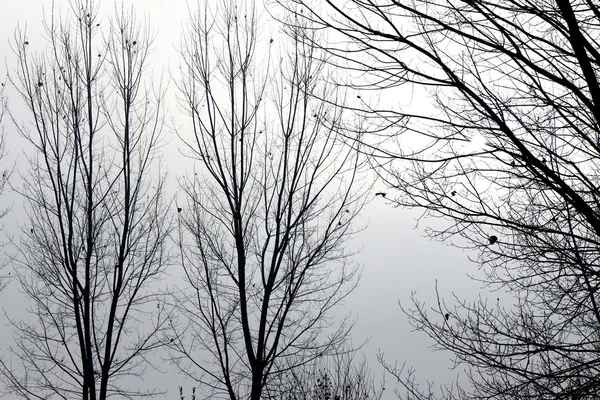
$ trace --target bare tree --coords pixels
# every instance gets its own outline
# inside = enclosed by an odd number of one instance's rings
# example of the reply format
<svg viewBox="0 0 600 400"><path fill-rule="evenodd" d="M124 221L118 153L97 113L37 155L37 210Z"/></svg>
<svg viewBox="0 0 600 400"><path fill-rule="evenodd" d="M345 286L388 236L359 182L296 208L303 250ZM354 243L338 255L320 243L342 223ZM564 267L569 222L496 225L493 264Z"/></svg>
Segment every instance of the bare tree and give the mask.
<svg viewBox="0 0 600 400"><path fill-rule="evenodd" d="M6 134L4 124L7 113L7 100L5 94L5 90L6 86L5 83L0 83L0 159L5 159L6 155ZM0 171L0 197L6 194L9 182L9 179L15 168L7 168L5 164ZM8 283L9 275L5 273L4 267L8 264L8 260L0 260L0 270L3 271L0 275L0 292L4 289ZM10 209L10 206L0 206L0 220L4 218L8 213ZM0 249L4 248L6 243L4 239L0 239ZM4 226L0 223L0 231L4 231Z"/></svg>
<svg viewBox="0 0 600 400"><path fill-rule="evenodd" d="M169 261L167 242L170 224L163 193L164 175L154 167L157 158L163 122L162 93L159 87L145 86L144 79L152 37L148 27L138 22L132 12L117 7L109 24L99 22L97 3L86 0L73 1L67 19L60 19L54 9L45 29L49 45L42 53L35 55L26 33L18 31L13 42L18 64L12 82L25 102L32 123L16 126L36 151L29 155L30 171L23 176L20 192L24 196L28 218L24 225L15 269L23 291L30 301L30 317L22 320L11 319L15 338L12 360L2 360L2 377L9 390L25 399L65 399L104 400L112 396L130 398L155 394L156 390L139 390L132 379L141 376L148 366L148 358L160 344L168 311L163 307L155 284Z"/></svg>
<svg viewBox="0 0 600 400"><path fill-rule="evenodd" d="M452 351L457 365L466 365L471 388L444 394L471 398L534 398L538 399L597 398L600 391L600 322L599 293L600 197L598 168L600 163L600 5L592 0L467 0L463 1L329 0L322 2L284 0L278 3L330 31L337 42L313 42L327 49L333 63L364 79L350 82L363 98L357 103L372 119L372 129L347 136L370 147L373 162L394 191L396 204L424 209L426 214L447 222L429 230L430 235L475 250L489 288L510 292L516 304L502 305L499 300L470 303L457 298L453 307L441 302L431 310L417 299L407 312L414 326L428 334L439 348ZM403 97L428 95L433 107L389 101L384 106L372 107L366 91L375 89L385 98L391 90ZM428 397L427 390L419 392L409 379L410 396Z"/></svg>
<svg viewBox="0 0 600 400"><path fill-rule="evenodd" d="M364 358L360 361L356 361L356 351L351 350L316 360L312 363L291 369L283 374L278 375L274 383L265 391L264 398L269 399L296 400L377 400L382 398L385 388L385 382L377 383L373 373Z"/></svg>
<svg viewBox="0 0 600 400"><path fill-rule="evenodd" d="M183 293L178 307L187 320L184 326L186 335L173 342L174 360L184 372L200 383L202 391L219 397L260 399L266 387L280 374L339 350L346 340L351 324L332 314L333 308L348 295L357 282L357 269L349 263L348 240L356 230L352 224L364 203L363 191L369 188L361 179L361 159L357 152L340 141L333 128L343 124L341 109L332 105L338 92L323 84L324 67L314 47L303 45L298 39L299 32L291 33L292 42L279 44L282 56L276 56L274 39L261 39L255 5L251 2L222 1L216 11L206 3L191 20L184 36L182 78L179 83L183 107L190 115L194 135L183 137L188 154L200 167L183 185L188 200L186 209L180 208L180 249L189 289Z"/></svg>

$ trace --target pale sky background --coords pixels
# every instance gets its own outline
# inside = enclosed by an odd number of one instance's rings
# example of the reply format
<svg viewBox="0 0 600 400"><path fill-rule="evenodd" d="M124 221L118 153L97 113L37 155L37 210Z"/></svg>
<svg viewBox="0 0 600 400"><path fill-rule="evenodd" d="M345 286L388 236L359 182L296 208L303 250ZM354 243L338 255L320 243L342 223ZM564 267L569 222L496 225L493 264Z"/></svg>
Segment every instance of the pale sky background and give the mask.
<svg viewBox="0 0 600 400"><path fill-rule="evenodd" d="M413 333L398 305L398 300L408 306L411 291L416 291L419 298L435 306L434 280L438 279L440 292L452 304L452 292L462 298L475 299L481 293L480 284L469 280L466 274L476 274L477 266L467 260L468 254L459 250L423 237L425 225L436 221L422 221L419 227L414 228L420 212L392 207L389 201L375 197L364 210L359 224L367 224L367 228L356 237L352 247L363 249L354 260L364 267L359 287L339 310L340 317L349 312L358 318L353 335L355 345L369 339L362 351L375 371L381 371L375 357L378 350L384 352L388 362L406 363L415 367L420 382L435 381L440 384L450 384L458 372L449 370L448 354L432 353L429 346L433 343L422 334ZM176 73L179 62L177 51L181 27L188 15L188 6L185 0L130 0L125 4L134 6L139 15L145 14L158 33L151 62L155 69L166 68ZM8 44L18 24L28 30L32 49L39 50L36 46L42 26L44 11L49 14L51 1L35 0L0 0L0 56L7 62L0 64L0 77L15 68L14 57ZM4 229L18 241L18 227L15 221L23 221L24 213L21 199L12 193L0 200L12 205L12 212L4 221ZM17 171L26 169L22 152L22 141L6 120L8 160L18 160ZM1 304L8 315L16 318L20 312L16 305L24 303L16 285L12 284L0 297ZM175 374L152 375L152 384L169 390L168 399L177 399L177 389L182 383L182 377ZM2 316L0 324L0 355L11 343L11 332ZM185 173L184 167L177 164L177 157L166 157L170 178L176 178ZM104 21L112 9L112 0L104 0L101 17ZM393 380L388 377L384 399L393 399ZM177 156L179 142L175 136L166 151ZM22 103L20 99L9 97L9 107L17 112ZM376 184L374 192L383 190L393 197L393 191L387 189L381 184ZM66 8L68 0L56 0L56 6ZM171 115L177 116L176 105L170 104ZM276 29L265 26L273 31L273 37L277 39ZM190 382L183 384L190 388Z"/></svg>

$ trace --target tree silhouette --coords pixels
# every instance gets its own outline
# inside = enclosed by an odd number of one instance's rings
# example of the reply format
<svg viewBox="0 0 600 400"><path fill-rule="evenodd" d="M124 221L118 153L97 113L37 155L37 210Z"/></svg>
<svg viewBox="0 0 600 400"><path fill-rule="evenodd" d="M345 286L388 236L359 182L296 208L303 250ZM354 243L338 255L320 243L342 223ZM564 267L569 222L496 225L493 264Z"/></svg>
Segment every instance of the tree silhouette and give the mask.
<svg viewBox="0 0 600 400"><path fill-rule="evenodd" d="M180 249L189 289L183 292L179 304L182 315L188 319L181 328L184 335L172 344L174 360L181 369L201 384L200 389L212 395L258 400L279 375L322 356L335 353L345 342L351 325L330 312L356 285L357 269L349 264L347 242L355 230L351 224L364 204L367 187L361 180L361 156L336 137L333 127L341 123L341 109L322 99L335 99L337 92L322 84L324 66L314 48L293 39L278 52L274 47L272 38L261 38L254 3L223 1L216 12L208 1L192 18L186 30L182 47L183 65L179 84L183 106L191 117L193 136L182 136L189 156L197 161L200 171L184 183L189 205L180 215ZM266 50L262 57L257 54L260 46Z"/></svg>
<svg viewBox="0 0 600 400"><path fill-rule="evenodd" d="M16 126L18 131L36 151L28 159L30 166L19 190L25 200L27 215L15 268L23 292L30 300L30 318L21 320L11 317L15 340L12 360L2 360L0 371L9 390L25 399L78 398L85 400L103 400L116 395L128 398L156 393L132 387L132 378L139 377L148 368L147 356L161 344L161 333L166 327L168 309L154 304L162 300L150 284L160 277L169 259L166 243L170 222L163 196L164 176L151 174L157 152L162 124L162 92L145 90L143 81L151 38L148 28L138 25L133 13L117 7L112 22L101 29L97 6L93 2L81 0L72 2L68 19L59 20L54 9L47 28L48 47L39 55L34 54L25 32L18 31L13 42L18 64L12 82L18 91L31 118L29 123Z"/></svg>
<svg viewBox="0 0 600 400"><path fill-rule="evenodd" d="M393 190L395 204L423 209L426 214L447 222L443 228L428 228L431 235L475 251L489 288L510 292L515 299L515 308L481 300L472 304L457 298L450 322L441 317L447 312L443 302L432 311L415 298L413 307L406 310L415 328L429 334L437 348L452 351L456 365L466 366L471 387L444 395L483 399L535 398L539 399L596 398L600 388L598 346L600 315L598 304L600 224L600 183L597 172L600 162L600 5L592 0L407 1L341 1L280 0L286 11L330 32L331 41L308 41L328 51L330 62L350 72L351 80L341 82L359 91L361 97L354 108L368 116L372 127L344 135L370 149L373 165ZM414 381L402 376L410 397L429 397L428 389L420 392ZM430 100L431 107L408 102L412 95ZM374 90L386 101L376 105L368 93Z"/></svg>
<svg viewBox="0 0 600 400"><path fill-rule="evenodd" d="M8 103L4 93L5 93L5 83L0 83L0 160L6 157L6 136L4 124L8 109L7 107ZM4 165L4 169L0 170L0 197L6 194L6 189L8 188L9 180L14 170L13 168L7 168ZM0 284L0 292L5 288L8 283L9 273L6 273L4 267L8 264L9 260L1 260L0 263ZM0 206L0 221L8 214L10 207L6 206ZM5 242L0 242L0 249L5 247ZM3 225L0 225L0 230L4 231Z"/></svg>
<svg viewBox="0 0 600 400"><path fill-rule="evenodd" d="M296 368L291 369L284 374L278 376L277 383L268 388L264 395L265 399L299 400L377 400L382 398L385 390L385 382L377 383L365 359L356 361L356 351L348 351L333 356L320 358L309 364Z"/></svg>

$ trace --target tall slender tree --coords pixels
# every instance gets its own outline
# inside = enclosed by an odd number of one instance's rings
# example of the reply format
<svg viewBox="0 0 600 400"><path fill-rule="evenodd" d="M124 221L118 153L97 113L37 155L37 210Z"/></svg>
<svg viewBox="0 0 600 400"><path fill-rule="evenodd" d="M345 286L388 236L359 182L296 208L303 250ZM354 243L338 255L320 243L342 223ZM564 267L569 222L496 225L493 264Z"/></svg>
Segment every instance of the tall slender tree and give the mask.
<svg viewBox="0 0 600 400"><path fill-rule="evenodd" d="M115 395L127 398L155 393L154 389L139 389L131 379L140 376L148 366L148 356L161 344L162 332L166 327L167 315L155 286L169 260L167 240L171 225L163 193L165 177L156 167L163 119L161 87L144 84L152 36L150 28L138 22L133 12L117 7L111 21L100 21L96 2L89 0L74 0L66 19L60 19L54 7L47 25L47 47L36 55L26 33L18 31L13 42L18 64L12 82L20 94L31 118L30 123L17 125L17 130L35 149L28 157L29 169L23 176L20 191L25 200L27 213L16 263L16 272L23 291L30 301L30 318L11 319L16 343L11 347L13 359L1 361L1 375L10 392L26 399L64 399L103 400Z"/></svg>
<svg viewBox="0 0 600 400"><path fill-rule="evenodd" d="M188 322L184 324L186 334L173 342L174 360L181 369L200 383L203 392L232 399L260 399L276 377L282 373L339 350L347 337L351 323L332 314L332 310L356 286L357 270L349 261L348 240L356 230L352 224L364 204L363 192L369 188L361 178L361 158L354 148L345 146L334 131L343 124L341 108L333 106L338 92L323 84L323 75L327 72L315 47L305 45L298 39L299 31L291 32L292 40L279 42L260 34L255 4L250 1L222 1L216 8L207 2L191 19L184 36L182 78L179 83L183 108L190 112L192 136L182 136L189 156L197 162L197 172L183 183L188 202L180 214L180 249L189 289L183 293L179 305Z"/></svg>

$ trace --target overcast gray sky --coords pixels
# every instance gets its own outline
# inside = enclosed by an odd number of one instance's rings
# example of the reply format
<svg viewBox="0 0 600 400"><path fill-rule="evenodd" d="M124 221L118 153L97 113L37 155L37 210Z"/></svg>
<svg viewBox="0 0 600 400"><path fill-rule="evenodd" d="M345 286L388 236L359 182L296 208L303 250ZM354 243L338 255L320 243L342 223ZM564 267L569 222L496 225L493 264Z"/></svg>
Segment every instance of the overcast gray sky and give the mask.
<svg viewBox="0 0 600 400"><path fill-rule="evenodd" d="M355 344L371 338L363 350L373 369L380 371L374 357L379 348L390 362L397 360L416 367L419 377L423 382L434 380L440 383L449 383L457 373L449 370L448 354L433 354L428 347L432 344L426 337L412 332L398 305L398 300L408 305L411 291L416 291L421 299L434 304L434 285L437 278L441 293L451 301L453 291L460 297L475 298L479 292L479 284L469 280L467 273L476 273L476 265L469 262L466 253L423 237L425 224L435 221L423 221L419 229L414 228L419 212L392 207L385 199L375 198L364 210L361 219L368 227L356 237L353 246L363 250L354 260L364 268L360 285L339 311L340 316L350 312L358 319L353 335ZM175 72L179 61L175 49L178 45L181 27L187 16L188 5L182 0L130 0L126 4L134 6L138 13L147 15L157 34L152 64L156 69L165 68ZM28 29L32 49L41 50L46 43L39 43L44 12L49 16L51 2L42 0L23 0L17 1L0 0L3 4L0 19L0 55L7 61L0 66L1 76L15 68L14 59L9 43L17 24ZM10 193L3 200L13 205L13 210L4 222L4 229L18 241L17 221L23 221L24 214L20 198ZM9 160L18 159L17 170L24 170L27 166L22 155L21 142L7 120ZM19 310L15 305L24 303L15 284L0 295L3 307L10 316L17 317ZM156 377L152 374L152 383L165 382L158 386L169 389L168 399L174 399L182 378L172 373ZM5 349L11 344L11 332L5 322L0 327L0 348ZM171 177L175 178L186 172L185 168L171 161L176 159L169 156L167 166ZM28 116L18 113L21 99L9 97L10 108L23 118ZM104 0L102 18L108 16L113 4L111 0ZM166 151L177 155L179 144L174 137ZM56 0L57 7L66 8L68 0ZM177 116L176 104L169 104L172 114ZM394 398L389 389L385 398ZM376 185L374 190L384 189L384 185ZM394 384L389 380L387 386L390 390ZM386 190L392 196L394 191Z"/></svg>

